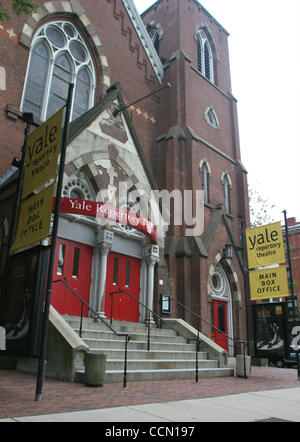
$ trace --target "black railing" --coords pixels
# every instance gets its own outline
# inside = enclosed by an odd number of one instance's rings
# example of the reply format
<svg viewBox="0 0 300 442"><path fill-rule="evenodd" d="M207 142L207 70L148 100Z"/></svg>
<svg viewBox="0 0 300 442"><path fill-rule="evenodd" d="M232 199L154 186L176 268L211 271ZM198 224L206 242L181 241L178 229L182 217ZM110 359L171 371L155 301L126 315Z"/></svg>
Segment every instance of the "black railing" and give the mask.
<svg viewBox="0 0 300 442"><path fill-rule="evenodd" d="M172 297L170 297L171 301L173 301L182 308L190 313L198 319L198 321L201 321L205 323L211 327L216 332L220 334L221 336L222 337L218 336L218 339L225 344L226 343L228 343L228 340L231 341L233 349L234 349L234 354L237 354L236 347L241 344L242 350L242 354L244 357L244 376L245 380L247 378L246 361L246 353L247 345L248 345L247 341L242 340L238 340L233 338L227 334L222 330L218 328L213 324L199 315L188 307L183 304L179 301ZM198 339L199 337L200 323L198 323L198 327L197 329L198 335Z"/></svg>
<svg viewBox="0 0 300 442"><path fill-rule="evenodd" d="M199 334L197 338L191 338L186 336L177 329L171 324L166 321L158 314L153 311L148 307L132 295L126 290L120 288L118 291L112 292L110 293L111 299L111 311L110 324L112 324L113 316L113 304L114 306L113 299L114 295L124 293L136 302L145 309L149 313L161 323L163 323L168 327L172 329L176 332L177 336L182 336L189 344L192 340L196 342L196 358L195 379L197 383L199 379L198 370L198 353L200 349L200 341ZM150 351L151 343L151 319L152 318L148 317L148 326L147 347L147 351Z"/></svg>
<svg viewBox="0 0 300 442"><path fill-rule="evenodd" d="M77 298L81 303L81 312L79 332L79 336L82 337L83 314L84 305L92 314L94 318L98 319L115 335L119 337L125 337L124 361L123 384L123 388L127 388L127 366L128 344L131 338L131 335L126 333L119 333L109 324L85 301L67 284L65 280L57 280L52 282L55 283L62 282Z"/></svg>

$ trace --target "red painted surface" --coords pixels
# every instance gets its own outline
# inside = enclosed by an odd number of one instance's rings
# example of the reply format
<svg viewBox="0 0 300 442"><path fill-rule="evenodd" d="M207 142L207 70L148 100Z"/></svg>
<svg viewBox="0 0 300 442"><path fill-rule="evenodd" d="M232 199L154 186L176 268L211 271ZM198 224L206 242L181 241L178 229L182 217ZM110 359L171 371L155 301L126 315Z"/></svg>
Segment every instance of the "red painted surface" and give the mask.
<svg viewBox="0 0 300 442"><path fill-rule="evenodd" d="M111 318L111 298L110 293L115 292L121 289L125 290L138 300L140 299L140 273L141 263L139 259L112 252L110 252L108 256L106 285L105 302L105 314L107 318ZM132 322L139 322L139 311L140 305L126 294L124 293L113 295L113 311L112 315L113 319L118 320Z"/></svg>
<svg viewBox="0 0 300 442"><path fill-rule="evenodd" d="M92 247L66 240L58 239L57 244L53 280L65 279L66 283L87 303L89 303L91 276L92 259L93 251ZM67 314L76 316L80 316L81 312L81 302L70 290L61 283L54 283L52 292L51 303L60 314ZM64 257L62 265L58 266L59 253L62 258L61 251L64 246ZM88 309L84 306L84 316L88 317Z"/></svg>
<svg viewBox="0 0 300 442"><path fill-rule="evenodd" d="M227 308L227 302L216 301L212 301L213 305L213 325L219 330L213 329L212 337L217 344L225 350L228 351L228 339L223 333L228 335L228 331Z"/></svg>

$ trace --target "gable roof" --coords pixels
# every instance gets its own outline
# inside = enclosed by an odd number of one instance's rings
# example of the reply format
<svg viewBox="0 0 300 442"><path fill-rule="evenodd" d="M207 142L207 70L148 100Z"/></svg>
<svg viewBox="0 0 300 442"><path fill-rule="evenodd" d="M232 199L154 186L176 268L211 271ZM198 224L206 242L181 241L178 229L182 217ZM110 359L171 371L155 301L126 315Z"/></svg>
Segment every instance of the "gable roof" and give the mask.
<svg viewBox="0 0 300 442"><path fill-rule="evenodd" d="M85 129L108 107L112 105L117 100L119 104L119 108L123 109L126 105L123 99L121 91L121 87L118 82L107 90L107 93L94 107L77 119L71 122L69 132L68 145ZM135 146L140 160L147 178L152 189L159 189L151 169L146 159L146 157L139 139L128 113L126 109L121 112L122 113Z"/></svg>

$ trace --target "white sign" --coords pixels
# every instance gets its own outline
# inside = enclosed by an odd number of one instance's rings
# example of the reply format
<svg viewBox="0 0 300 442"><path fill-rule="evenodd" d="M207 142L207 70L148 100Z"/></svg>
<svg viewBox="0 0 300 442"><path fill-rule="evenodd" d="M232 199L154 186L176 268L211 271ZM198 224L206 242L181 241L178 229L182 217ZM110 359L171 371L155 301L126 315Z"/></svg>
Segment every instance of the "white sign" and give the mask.
<svg viewBox="0 0 300 442"><path fill-rule="evenodd" d="M292 342L291 346L294 351L299 351L300 349L300 326L297 326L293 328L292 332L292 336L295 336Z"/></svg>
<svg viewBox="0 0 300 442"><path fill-rule="evenodd" d="M5 351L6 349L6 330L2 327L0 327L0 351Z"/></svg>

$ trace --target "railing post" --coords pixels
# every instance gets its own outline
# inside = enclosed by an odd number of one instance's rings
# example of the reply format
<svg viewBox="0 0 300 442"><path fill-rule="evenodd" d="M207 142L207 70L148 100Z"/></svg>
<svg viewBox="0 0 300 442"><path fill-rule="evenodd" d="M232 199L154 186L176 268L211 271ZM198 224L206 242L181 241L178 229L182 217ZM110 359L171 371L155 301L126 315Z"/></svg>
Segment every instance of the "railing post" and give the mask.
<svg viewBox="0 0 300 442"><path fill-rule="evenodd" d="M244 379L247 379L247 375L246 362L246 347L245 343L241 344L243 345L244 353Z"/></svg>
<svg viewBox="0 0 300 442"><path fill-rule="evenodd" d="M112 325L113 311L113 307L114 297L112 293L110 293L111 299L111 308L110 321L110 325Z"/></svg>
<svg viewBox="0 0 300 442"><path fill-rule="evenodd" d="M82 336L82 332L83 316L83 306L84 306L82 302L81 304L81 315L80 322L80 326L79 335L81 339Z"/></svg>
<svg viewBox="0 0 300 442"><path fill-rule="evenodd" d="M148 331L147 346L147 351L150 351L150 341L151 337L150 336L151 332L150 327L151 323L150 325L150 319L148 322Z"/></svg>
<svg viewBox="0 0 300 442"><path fill-rule="evenodd" d="M198 354L200 347L200 343L199 339L197 339L196 344L196 382L197 384L199 380L198 367Z"/></svg>
<svg viewBox="0 0 300 442"><path fill-rule="evenodd" d="M130 340L131 336L130 335L126 335L125 338L125 350L124 367L123 385L124 390L127 386L127 356L128 344Z"/></svg>

